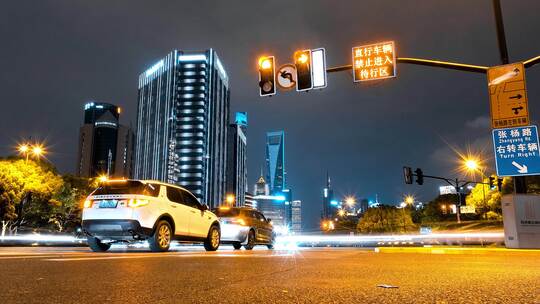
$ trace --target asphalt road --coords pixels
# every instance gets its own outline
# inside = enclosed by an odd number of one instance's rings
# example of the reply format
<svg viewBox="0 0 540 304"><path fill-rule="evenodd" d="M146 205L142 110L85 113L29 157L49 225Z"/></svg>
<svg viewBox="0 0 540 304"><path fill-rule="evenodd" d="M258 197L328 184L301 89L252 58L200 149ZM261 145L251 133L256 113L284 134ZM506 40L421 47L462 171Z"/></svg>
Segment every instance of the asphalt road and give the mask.
<svg viewBox="0 0 540 304"><path fill-rule="evenodd" d="M390 251L384 252L362 249L304 249L297 251L264 250L236 251L225 248L213 253L206 253L199 247L179 247L172 252L156 254L141 250L116 249L112 252L94 254L85 248L68 248L0 247L0 303L235 303L540 303L540 251L491 251L439 250L428 253ZM399 288L380 288L379 284L386 284Z"/></svg>

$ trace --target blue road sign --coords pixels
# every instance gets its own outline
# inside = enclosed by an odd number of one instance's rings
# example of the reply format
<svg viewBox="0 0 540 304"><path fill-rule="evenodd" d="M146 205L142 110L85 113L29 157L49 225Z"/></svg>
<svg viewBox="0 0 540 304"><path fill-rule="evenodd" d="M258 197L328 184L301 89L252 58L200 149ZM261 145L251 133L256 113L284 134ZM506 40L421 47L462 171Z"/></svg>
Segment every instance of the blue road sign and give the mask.
<svg viewBox="0 0 540 304"><path fill-rule="evenodd" d="M493 140L495 153L497 173L498 176L515 176L536 175L540 174L540 162L539 143L537 127L533 125L529 126L500 129L493 130Z"/></svg>

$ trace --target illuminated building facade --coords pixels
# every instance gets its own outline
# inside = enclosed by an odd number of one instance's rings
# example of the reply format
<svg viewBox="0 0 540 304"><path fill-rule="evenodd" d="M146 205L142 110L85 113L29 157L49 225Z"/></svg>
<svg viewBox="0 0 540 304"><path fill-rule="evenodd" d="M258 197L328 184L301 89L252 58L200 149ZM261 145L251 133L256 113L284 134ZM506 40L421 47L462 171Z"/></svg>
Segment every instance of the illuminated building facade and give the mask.
<svg viewBox="0 0 540 304"><path fill-rule="evenodd" d="M273 132L268 132L266 136L266 156L267 176L266 181L268 182L271 194L280 193L285 189L286 185L285 156L285 137L284 131L277 131Z"/></svg>
<svg viewBox="0 0 540 304"><path fill-rule="evenodd" d="M322 200L323 206L321 218L326 219L333 218L336 208L337 210L338 202L334 199L334 195L333 190L331 186L331 180L329 175L327 172L326 181L326 186L323 190L323 196Z"/></svg>
<svg viewBox="0 0 540 304"><path fill-rule="evenodd" d="M153 65L139 76L137 122L137 131L134 176L140 179L152 179L180 185L191 191L201 202L206 203L211 207L215 207L225 200L226 186L226 153L230 95L228 76L219 58L213 49L200 52L186 52L175 50Z"/></svg>
<svg viewBox="0 0 540 304"><path fill-rule="evenodd" d="M291 231L295 233L298 233L302 231L302 217L301 213L302 203L300 200L293 200L291 203Z"/></svg>
<svg viewBox="0 0 540 304"><path fill-rule="evenodd" d="M119 124L120 107L108 103L92 102L87 102L84 107L84 124L80 127L78 156L76 172L76 176L87 177L94 177L102 175L106 175L110 177L118 177L129 178L132 174L132 168L134 135L131 129L125 126Z"/></svg>
<svg viewBox="0 0 540 304"><path fill-rule="evenodd" d="M247 128L247 114L244 112L237 112L235 122L234 124L229 125L228 135L227 172L227 195L235 195L235 206L245 206L245 194L248 189L247 178L247 138L246 134Z"/></svg>

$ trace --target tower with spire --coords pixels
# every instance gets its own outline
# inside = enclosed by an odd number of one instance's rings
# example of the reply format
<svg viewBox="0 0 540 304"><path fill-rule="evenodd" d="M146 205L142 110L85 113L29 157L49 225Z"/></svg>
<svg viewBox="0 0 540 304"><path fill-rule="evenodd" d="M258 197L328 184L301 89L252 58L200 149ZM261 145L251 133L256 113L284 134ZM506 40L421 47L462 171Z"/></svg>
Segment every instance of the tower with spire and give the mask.
<svg viewBox="0 0 540 304"><path fill-rule="evenodd" d="M321 215L322 219L327 219L333 217L333 209L337 208L337 203L334 199L333 188L332 190L331 183L331 179L328 171L327 170L326 179L326 186L323 190L323 197L322 202L323 204L322 213ZM332 205L335 204L336 206Z"/></svg>
<svg viewBox="0 0 540 304"><path fill-rule="evenodd" d="M269 190L269 186L266 181L264 177L263 169L261 166L260 176L257 181L254 187L254 193L256 196L259 195L269 195L270 191Z"/></svg>

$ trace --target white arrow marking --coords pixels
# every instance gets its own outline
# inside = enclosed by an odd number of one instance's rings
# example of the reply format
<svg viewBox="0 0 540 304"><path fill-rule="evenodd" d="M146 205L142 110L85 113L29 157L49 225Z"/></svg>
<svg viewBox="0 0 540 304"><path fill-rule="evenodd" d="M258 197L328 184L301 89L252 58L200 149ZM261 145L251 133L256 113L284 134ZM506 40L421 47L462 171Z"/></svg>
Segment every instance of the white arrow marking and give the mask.
<svg viewBox="0 0 540 304"><path fill-rule="evenodd" d="M524 174L528 173L528 169L526 165L521 165L514 161L513 160L512 165L513 165L518 169L518 173Z"/></svg>
<svg viewBox="0 0 540 304"><path fill-rule="evenodd" d="M520 71L516 68L515 70L511 71L508 72L492 80L488 85L497 85L507 80L517 76L519 72Z"/></svg>

